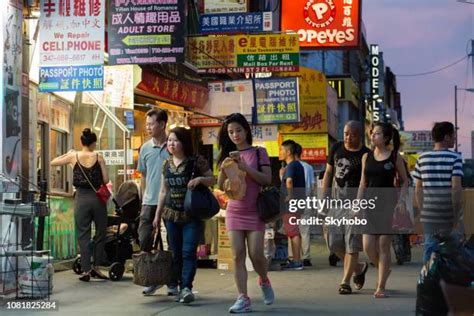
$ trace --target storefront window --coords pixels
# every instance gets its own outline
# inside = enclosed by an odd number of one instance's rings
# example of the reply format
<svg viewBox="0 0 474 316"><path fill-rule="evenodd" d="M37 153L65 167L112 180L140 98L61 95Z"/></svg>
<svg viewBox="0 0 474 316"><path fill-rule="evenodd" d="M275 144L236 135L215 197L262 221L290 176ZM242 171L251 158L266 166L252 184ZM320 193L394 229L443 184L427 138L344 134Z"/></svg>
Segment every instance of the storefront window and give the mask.
<svg viewBox="0 0 474 316"><path fill-rule="evenodd" d="M51 129L51 133L50 144L50 157L53 158L63 155L67 152L67 135L66 133ZM51 167L50 177L50 186L52 191L67 192L67 170L65 165L60 167Z"/></svg>
<svg viewBox="0 0 474 316"><path fill-rule="evenodd" d="M118 187L124 182L124 165L125 159L124 155L125 141L125 137L124 133L111 118L104 113L96 104L86 104L82 103L74 108L74 120L73 135L81 135L83 128L90 128L97 136L96 152L101 154L105 160L109 177L112 184L113 191L117 192ZM126 124L125 113L126 110L119 108L109 107L110 114L114 116L124 124ZM127 150L127 166L129 178L132 171L133 173L133 158L131 150ZM79 136L75 136L73 140L76 151L81 148Z"/></svg>

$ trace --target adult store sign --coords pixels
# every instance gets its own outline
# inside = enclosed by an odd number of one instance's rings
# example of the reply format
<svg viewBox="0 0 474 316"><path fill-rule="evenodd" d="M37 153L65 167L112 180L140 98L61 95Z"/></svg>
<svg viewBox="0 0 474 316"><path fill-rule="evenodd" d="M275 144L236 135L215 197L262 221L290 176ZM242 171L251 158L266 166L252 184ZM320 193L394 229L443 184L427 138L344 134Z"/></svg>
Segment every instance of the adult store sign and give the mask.
<svg viewBox="0 0 474 316"><path fill-rule="evenodd" d="M185 12L185 0L113 0L109 1L108 34L109 65L128 64L148 64L171 63L184 63L184 52L186 25Z"/></svg>

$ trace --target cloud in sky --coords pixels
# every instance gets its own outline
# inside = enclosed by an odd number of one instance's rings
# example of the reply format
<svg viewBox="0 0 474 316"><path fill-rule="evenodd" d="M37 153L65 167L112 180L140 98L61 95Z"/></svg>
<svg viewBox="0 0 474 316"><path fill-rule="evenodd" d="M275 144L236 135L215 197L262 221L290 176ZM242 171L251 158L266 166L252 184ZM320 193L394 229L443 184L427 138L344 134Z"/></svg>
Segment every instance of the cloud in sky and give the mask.
<svg viewBox="0 0 474 316"><path fill-rule="evenodd" d="M452 0L364 0L362 12L367 32L368 42L379 44L384 56L385 63L395 74L408 74L424 72L440 68L457 60L466 54L468 41L474 37L474 5L465 4ZM444 120L454 121L454 85L461 87L474 87L471 61L466 60L441 72L427 76L413 77L397 77L397 87L401 93L405 130L431 129L433 122ZM474 93L458 92L458 116L460 149L463 153L463 157L467 158L471 157L470 134L474 127Z"/></svg>

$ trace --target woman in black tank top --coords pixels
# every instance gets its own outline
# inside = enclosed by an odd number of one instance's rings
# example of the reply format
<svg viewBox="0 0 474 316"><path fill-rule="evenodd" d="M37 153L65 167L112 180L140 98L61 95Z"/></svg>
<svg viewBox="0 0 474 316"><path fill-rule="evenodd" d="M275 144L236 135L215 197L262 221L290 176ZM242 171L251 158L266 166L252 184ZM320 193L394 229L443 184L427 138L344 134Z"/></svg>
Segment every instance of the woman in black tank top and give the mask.
<svg viewBox="0 0 474 316"><path fill-rule="evenodd" d="M81 257L81 266L85 274L79 278L82 281L88 282L91 277L102 279L108 279L98 270L98 264L105 262L105 248L107 221L107 209L105 204L100 201L95 192L101 185L109 182L105 164L103 157L97 154L93 154L97 141L97 137L88 127L82 131L81 142L83 146L82 151L78 152L72 150L65 154L56 158L51 161L51 167L70 164L73 168L73 184L76 189L74 215L76 232L78 237ZM91 226L93 220L96 232L95 238L95 246L92 255L88 247L91 239ZM87 158L96 160L89 168L85 162ZM91 266L91 255L94 259L94 267Z"/></svg>
<svg viewBox="0 0 474 316"><path fill-rule="evenodd" d="M378 268L378 281L373 297L378 298L387 297L385 290L388 277L390 273L392 220L394 211L406 212L404 205L408 184L403 162L398 150L400 145L400 137L398 131L389 124L385 123L376 123L371 133L371 142L374 150L365 154L362 159L362 176L358 194L358 199L375 199L375 209L366 209L364 215L367 221L363 238L364 249L372 263ZM397 192L395 188L395 178L397 171L400 176L402 185L399 201L397 201ZM388 147L392 141L393 151Z"/></svg>

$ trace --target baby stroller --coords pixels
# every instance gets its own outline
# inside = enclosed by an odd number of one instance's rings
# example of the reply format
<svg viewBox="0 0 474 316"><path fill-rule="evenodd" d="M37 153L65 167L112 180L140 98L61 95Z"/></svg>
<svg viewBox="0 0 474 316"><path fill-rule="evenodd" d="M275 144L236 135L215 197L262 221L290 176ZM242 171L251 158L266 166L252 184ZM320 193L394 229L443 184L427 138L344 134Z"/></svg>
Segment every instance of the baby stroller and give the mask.
<svg viewBox="0 0 474 316"><path fill-rule="evenodd" d="M115 198L112 199L116 208L114 216L108 216L107 235L107 239L105 245L105 249L107 261L104 265L109 267L109 278L113 281L118 281L122 279L125 269L125 261L132 258L133 250L133 242L138 240L138 220L141 204L139 189L135 182L131 181L125 181L119 188ZM81 258L79 257L73 262L73 271L77 274L83 273L81 265ZM94 247L94 242L92 239L89 247Z"/></svg>

